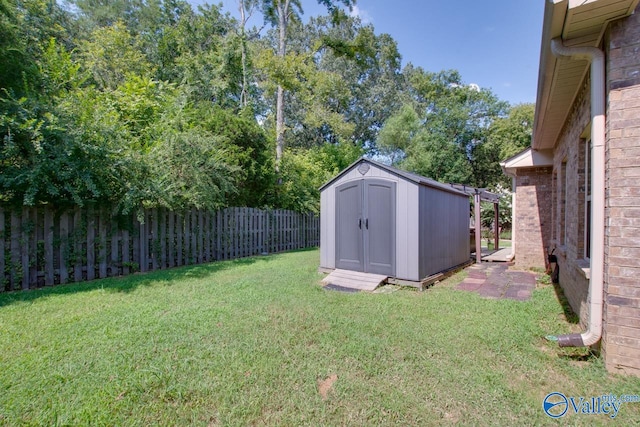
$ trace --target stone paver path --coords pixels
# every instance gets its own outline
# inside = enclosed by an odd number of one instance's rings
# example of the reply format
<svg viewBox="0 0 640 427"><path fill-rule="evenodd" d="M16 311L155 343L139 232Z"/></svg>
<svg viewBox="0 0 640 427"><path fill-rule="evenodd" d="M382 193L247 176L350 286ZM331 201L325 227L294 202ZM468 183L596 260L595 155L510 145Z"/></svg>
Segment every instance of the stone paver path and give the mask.
<svg viewBox="0 0 640 427"><path fill-rule="evenodd" d="M486 298L500 299L503 298L524 301L529 300L536 285L536 277L534 273L523 271L513 271L509 270L509 264L505 263L483 263L481 264L475 264L467 269L468 274L467 278L460 283L456 288L462 290L473 291Z"/></svg>

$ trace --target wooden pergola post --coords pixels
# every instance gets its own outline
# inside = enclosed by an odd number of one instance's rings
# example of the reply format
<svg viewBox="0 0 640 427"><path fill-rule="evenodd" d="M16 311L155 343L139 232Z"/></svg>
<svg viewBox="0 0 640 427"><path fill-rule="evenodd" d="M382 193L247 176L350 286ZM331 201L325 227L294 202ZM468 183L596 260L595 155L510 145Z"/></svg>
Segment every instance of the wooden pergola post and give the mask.
<svg viewBox="0 0 640 427"><path fill-rule="evenodd" d="M499 233L499 206L498 202L494 202L494 236L495 242L494 247L496 251L499 250L499 238L500 240Z"/></svg>
<svg viewBox="0 0 640 427"><path fill-rule="evenodd" d="M475 226L475 235L476 257L476 263L480 265L482 261L481 244L481 226L480 203L481 199L479 190L476 190L474 196L474 204Z"/></svg>

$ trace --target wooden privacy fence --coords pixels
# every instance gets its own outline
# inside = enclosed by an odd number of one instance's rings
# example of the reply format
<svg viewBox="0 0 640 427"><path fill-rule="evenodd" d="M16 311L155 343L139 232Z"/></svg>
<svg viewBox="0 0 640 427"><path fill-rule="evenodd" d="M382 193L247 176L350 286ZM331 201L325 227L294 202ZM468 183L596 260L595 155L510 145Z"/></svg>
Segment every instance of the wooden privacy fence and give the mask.
<svg viewBox="0 0 640 427"><path fill-rule="evenodd" d="M16 290L130 274L136 271L147 271L305 248L319 246L319 216L312 214L304 214L283 210L263 210L251 208L229 208L215 212L193 210L179 213L161 209L145 210L142 223L133 216L112 216L108 211L90 208L59 211L52 208L25 208L13 210L0 208L0 251L4 255L0 259L0 291Z"/></svg>

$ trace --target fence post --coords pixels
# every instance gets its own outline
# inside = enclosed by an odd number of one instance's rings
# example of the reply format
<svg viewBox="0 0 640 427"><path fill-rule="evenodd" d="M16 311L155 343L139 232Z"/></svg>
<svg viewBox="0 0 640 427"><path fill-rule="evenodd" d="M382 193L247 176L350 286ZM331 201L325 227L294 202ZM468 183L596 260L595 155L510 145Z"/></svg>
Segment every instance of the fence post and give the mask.
<svg viewBox="0 0 640 427"><path fill-rule="evenodd" d="M139 257L140 261L139 264L141 272L146 272L148 269L148 255L149 237L147 233L148 225L148 215L146 210L143 214L143 221L139 225L139 248L140 252Z"/></svg>
<svg viewBox="0 0 640 427"><path fill-rule="evenodd" d="M205 235L203 226L204 222L203 217L203 213L201 209L196 210L197 214L197 223L198 227L197 234L198 238L197 239L197 263L202 265L204 258L204 240L205 242L204 233Z"/></svg>
<svg viewBox="0 0 640 427"><path fill-rule="evenodd" d="M29 289L29 237L28 233L29 221L29 212L27 207L23 207L22 212L21 224L20 229L21 243L21 258L22 280L22 289Z"/></svg>
<svg viewBox="0 0 640 427"><path fill-rule="evenodd" d="M175 232L174 224L175 220L175 213L171 211L167 211L168 219L168 264L169 268L174 267L175 265L175 252L174 250Z"/></svg>
<svg viewBox="0 0 640 427"><path fill-rule="evenodd" d="M5 291L6 287L5 282L6 282L5 273L5 230L6 232L5 223L5 213L4 209L0 205L0 252L2 255L0 258L0 292Z"/></svg>

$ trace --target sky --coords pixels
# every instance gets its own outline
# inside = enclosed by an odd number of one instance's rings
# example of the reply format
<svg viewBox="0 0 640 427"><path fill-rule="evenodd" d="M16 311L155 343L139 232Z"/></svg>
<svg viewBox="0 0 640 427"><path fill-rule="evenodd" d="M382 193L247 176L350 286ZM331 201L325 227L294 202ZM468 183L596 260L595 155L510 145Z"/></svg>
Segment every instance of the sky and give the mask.
<svg viewBox="0 0 640 427"><path fill-rule="evenodd" d="M432 72L451 69L458 69L464 82L491 89L499 98L514 104L535 102L536 95L544 0L358 0L352 13L358 15L364 23L369 23L374 26L376 34L388 33L396 40L404 67L408 62ZM193 5L223 3L223 9L238 18L237 0L212 1L198 0L188 0ZM325 9L314 0L302 0L305 18L327 13Z"/></svg>

